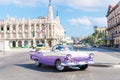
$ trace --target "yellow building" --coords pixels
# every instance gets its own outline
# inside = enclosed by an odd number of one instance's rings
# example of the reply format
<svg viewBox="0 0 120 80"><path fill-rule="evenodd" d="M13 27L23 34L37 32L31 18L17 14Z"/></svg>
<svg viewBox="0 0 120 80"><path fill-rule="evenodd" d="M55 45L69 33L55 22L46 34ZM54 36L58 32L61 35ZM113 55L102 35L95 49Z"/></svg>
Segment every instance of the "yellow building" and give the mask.
<svg viewBox="0 0 120 80"><path fill-rule="evenodd" d="M39 17L35 19L27 19L21 18L23 19L18 19L11 17L7 16L5 20L0 20L0 40L7 41L9 42L9 46L12 47L32 47L33 45L34 40L33 42L34 39L35 41L35 44L44 43L45 45L50 47L61 42L61 41L64 36L64 30L61 24L60 25L60 21L58 13L57 14L55 20L53 17L53 11L51 3L51 1L49 0L48 13L49 14L45 17Z"/></svg>
<svg viewBox="0 0 120 80"><path fill-rule="evenodd" d="M107 16L107 22L108 26L107 30L108 32L108 36L109 46L118 48L119 46L120 48L120 2L119 2L115 5L109 5L107 14L106 18Z"/></svg>
<svg viewBox="0 0 120 80"><path fill-rule="evenodd" d="M102 33L106 34L106 31L107 27L96 27L98 26L94 27L94 32L96 31L100 31L98 32Z"/></svg>

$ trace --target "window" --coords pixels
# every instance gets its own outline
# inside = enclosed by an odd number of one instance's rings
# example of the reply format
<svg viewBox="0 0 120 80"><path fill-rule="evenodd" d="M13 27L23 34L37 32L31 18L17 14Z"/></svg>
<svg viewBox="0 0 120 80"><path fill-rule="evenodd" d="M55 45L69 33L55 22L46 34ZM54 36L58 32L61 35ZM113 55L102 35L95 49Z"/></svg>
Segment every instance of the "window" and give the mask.
<svg viewBox="0 0 120 80"><path fill-rule="evenodd" d="M38 26L39 26L39 24L35 25Z"/></svg>
<svg viewBox="0 0 120 80"><path fill-rule="evenodd" d="M13 30L15 30L15 25L13 25Z"/></svg>
<svg viewBox="0 0 120 80"><path fill-rule="evenodd" d="M2 25L1 30L2 32L4 29Z"/></svg>
<svg viewBox="0 0 120 80"><path fill-rule="evenodd" d="M9 25L7 25L7 31L9 31Z"/></svg>

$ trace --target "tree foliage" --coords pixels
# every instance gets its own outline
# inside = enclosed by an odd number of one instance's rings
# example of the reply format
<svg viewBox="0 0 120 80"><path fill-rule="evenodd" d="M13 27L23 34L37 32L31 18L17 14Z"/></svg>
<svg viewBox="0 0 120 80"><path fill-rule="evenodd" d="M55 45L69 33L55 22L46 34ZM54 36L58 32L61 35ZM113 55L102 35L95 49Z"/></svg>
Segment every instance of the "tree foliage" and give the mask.
<svg viewBox="0 0 120 80"><path fill-rule="evenodd" d="M104 44L104 40L103 39L105 38L105 34L100 32L96 30L92 35L88 36L86 40L89 44L94 45L92 44L97 44L99 47L99 45L103 45Z"/></svg>

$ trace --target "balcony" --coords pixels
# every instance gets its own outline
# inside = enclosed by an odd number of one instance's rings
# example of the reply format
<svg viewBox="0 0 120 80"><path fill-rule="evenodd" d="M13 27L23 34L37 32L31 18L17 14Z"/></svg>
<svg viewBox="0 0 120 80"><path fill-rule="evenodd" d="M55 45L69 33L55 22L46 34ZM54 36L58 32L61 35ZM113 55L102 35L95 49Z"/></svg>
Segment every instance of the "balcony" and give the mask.
<svg viewBox="0 0 120 80"><path fill-rule="evenodd" d="M109 26L107 30L112 29L114 27L116 27L120 25L120 22L117 23L113 25Z"/></svg>
<svg viewBox="0 0 120 80"><path fill-rule="evenodd" d="M113 36L117 37L120 37L120 33L118 33Z"/></svg>

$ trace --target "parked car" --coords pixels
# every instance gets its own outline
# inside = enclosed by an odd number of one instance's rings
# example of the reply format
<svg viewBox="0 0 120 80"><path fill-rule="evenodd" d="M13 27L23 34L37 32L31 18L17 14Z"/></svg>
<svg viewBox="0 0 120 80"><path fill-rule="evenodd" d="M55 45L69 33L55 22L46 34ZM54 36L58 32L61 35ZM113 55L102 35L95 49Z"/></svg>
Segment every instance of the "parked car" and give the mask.
<svg viewBox="0 0 120 80"><path fill-rule="evenodd" d="M34 51L30 51L30 58L35 61L35 65L37 66L41 66L43 64L53 66L55 66L58 71L62 71L66 68L64 67L79 67L80 70L84 70L87 69L89 63L90 64L94 64L93 57L93 53L88 53L77 51L72 51L68 48L70 47L68 47L60 44L58 45L53 46L51 50L46 50Z"/></svg>

